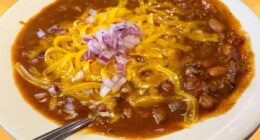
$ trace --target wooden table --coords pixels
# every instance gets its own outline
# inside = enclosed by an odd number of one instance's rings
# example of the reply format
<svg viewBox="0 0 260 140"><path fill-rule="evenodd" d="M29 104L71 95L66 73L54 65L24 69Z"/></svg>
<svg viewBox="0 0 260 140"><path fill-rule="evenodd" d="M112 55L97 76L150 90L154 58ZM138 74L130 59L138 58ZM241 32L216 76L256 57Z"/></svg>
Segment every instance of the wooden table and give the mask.
<svg viewBox="0 0 260 140"><path fill-rule="evenodd" d="M250 7L254 10L256 14L260 17L260 0L242 0ZM0 16L11 6L17 1L15 0L0 0ZM4 130L0 127L0 140L13 140L13 138ZM257 130L259 131L256 131L254 135L249 139L251 140L260 140L260 129Z"/></svg>

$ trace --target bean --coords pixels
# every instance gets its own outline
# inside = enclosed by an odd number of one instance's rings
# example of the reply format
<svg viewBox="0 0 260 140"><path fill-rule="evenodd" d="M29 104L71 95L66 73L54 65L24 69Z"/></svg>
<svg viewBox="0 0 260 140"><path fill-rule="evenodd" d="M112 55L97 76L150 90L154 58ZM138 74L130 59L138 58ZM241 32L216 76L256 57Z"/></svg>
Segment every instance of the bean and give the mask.
<svg viewBox="0 0 260 140"><path fill-rule="evenodd" d="M203 67L207 68L211 66L214 65L215 61L212 59L206 59L202 61L202 66L205 66Z"/></svg>
<svg viewBox="0 0 260 140"><path fill-rule="evenodd" d="M227 73L227 69L225 67L219 66L215 66L217 67L213 67L208 69L208 73L212 76L216 77L225 75Z"/></svg>
<svg viewBox="0 0 260 140"><path fill-rule="evenodd" d="M210 19L208 24L209 24L210 27L213 31L218 32L219 32L219 33L224 31L225 29L225 28L224 24L223 24L217 20L215 19Z"/></svg>

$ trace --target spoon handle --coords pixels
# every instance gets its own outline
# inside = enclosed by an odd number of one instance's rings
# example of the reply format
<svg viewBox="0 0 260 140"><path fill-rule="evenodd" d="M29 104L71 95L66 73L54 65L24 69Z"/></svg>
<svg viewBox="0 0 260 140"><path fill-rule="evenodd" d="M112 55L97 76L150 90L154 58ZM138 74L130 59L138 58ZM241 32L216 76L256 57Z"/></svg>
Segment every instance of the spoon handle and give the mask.
<svg viewBox="0 0 260 140"><path fill-rule="evenodd" d="M93 119L87 118L85 119L79 120L60 127L47 133L40 136L32 140L62 140L78 131L87 126L93 122Z"/></svg>

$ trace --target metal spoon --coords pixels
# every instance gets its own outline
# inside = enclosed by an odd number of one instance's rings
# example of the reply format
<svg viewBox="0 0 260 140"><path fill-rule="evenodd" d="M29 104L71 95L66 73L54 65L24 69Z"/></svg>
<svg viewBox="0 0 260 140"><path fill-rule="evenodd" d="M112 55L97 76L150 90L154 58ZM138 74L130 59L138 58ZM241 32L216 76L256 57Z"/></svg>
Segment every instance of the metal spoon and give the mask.
<svg viewBox="0 0 260 140"><path fill-rule="evenodd" d="M85 119L79 120L60 127L47 133L40 136L32 140L62 140L78 131L87 126L91 124L94 120L89 118L87 118Z"/></svg>

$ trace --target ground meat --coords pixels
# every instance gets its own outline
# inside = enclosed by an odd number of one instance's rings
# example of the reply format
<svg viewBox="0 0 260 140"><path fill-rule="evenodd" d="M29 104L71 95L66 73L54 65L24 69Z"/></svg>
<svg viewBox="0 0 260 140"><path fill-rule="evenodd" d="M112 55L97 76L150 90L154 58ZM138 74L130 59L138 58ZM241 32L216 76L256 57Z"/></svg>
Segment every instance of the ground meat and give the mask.
<svg viewBox="0 0 260 140"><path fill-rule="evenodd" d="M233 46L229 45L224 45L222 48L223 53L230 59L234 61L237 61L238 57L238 55L235 48Z"/></svg>
<svg viewBox="0 0 260 140"><path fill-rule="evenodd" d="M179 2L175 4L177 5L176 6L182 9L184 9L188 8L188 7L187 3L183 2Z"/></svg>
<svg viewBox="0 0 260 140"><path fill-rule="evenodd" d="M107 117L99 117L101 116L97 117L95 121L98 123L102 125L106 124L110 122L111 118Z"/></svg>
<svg viewBox="0 0 260 140"><path fill-rule="evenodd" d="M190 57L184 57L183 59L182 57L181 63L181 67L185 67L190 66L193 64L194 64L194 58Z"/></svg>
<svg viewBox="0 0 260 140"><path fill-rule="evenodd" d="M233 37L229 40L231 45L238 46L240 46L244 44L245 40L244 38L237 35L233 35L235 36L231 36Z"/></svg>
<svg viewBox="0 0 260 140"><path fill-rule="evenodd" d="M193 67L188 67L187 69L186 67L185 74L189 77L197 77L195 76L200 75L200 71L201 73L200 69Z"/></svg>
<svg viewBox="0 0 260 140"><path fill-rule="evenodd" d="M214 6L206 0L202 0L201 2L204 9L206 10Z"/></svg>
<svg viewBox="0 0 260 140"><path fill-rule="evenodd" d="M245 42L245 41L244 37L242 37L236 34L235 32L231 31L227 33L226 36L227 39L226 42L235 47L240 46L242 46Z"/></svg>
<svg viewBox="0 0 260 140"><path fill-rule="evenodd" d="M185 83L184 84L184 88L188 90L192 90L196 88L200 85L200 80L199 80L196 78L187 78Z"/></svg>

